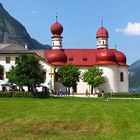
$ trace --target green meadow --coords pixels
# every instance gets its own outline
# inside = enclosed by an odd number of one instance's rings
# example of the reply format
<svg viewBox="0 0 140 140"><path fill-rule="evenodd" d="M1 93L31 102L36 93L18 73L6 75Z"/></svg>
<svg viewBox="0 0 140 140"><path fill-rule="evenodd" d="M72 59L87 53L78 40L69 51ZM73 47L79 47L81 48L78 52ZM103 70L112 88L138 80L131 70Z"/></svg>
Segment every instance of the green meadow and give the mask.
<svg viewBox="0 0 140 140"><path fill-rule="evenodd" d="M79 98L65 97L60 98L49 98L45 99L31 98L0 98L0 140L64 140L125 140L140 140L140 100L128 99L109 99L108 101L105 99Z"/></svg>

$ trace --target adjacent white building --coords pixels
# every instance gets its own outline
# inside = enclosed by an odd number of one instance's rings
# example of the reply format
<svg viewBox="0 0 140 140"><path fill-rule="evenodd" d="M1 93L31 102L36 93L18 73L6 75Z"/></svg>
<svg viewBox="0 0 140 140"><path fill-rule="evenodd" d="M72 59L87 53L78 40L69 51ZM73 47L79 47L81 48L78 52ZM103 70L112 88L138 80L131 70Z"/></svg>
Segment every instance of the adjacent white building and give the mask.
<svg viewBox="0 0 140 140"><path fill-rule="evenodd" d="M46 74L46 78L45 82L41 84L43 86L38 87L37 86L38 91L42 91L42 89L43 87L47 87L51 86L49 84L51 81L51 85L52 87L50 88L54 88L54 74L51 73L54 73L54 69L55 67L51 64L49 63L44 59L35 53L28 50L22 46L18 44L12 43L8 43L10 44L0 44L0 66L1 64L4 68L4 77L3 81L1 78L0 83L0 90L5 90L5 89L9 90L10 87L8 86L5 87L4 84L5 86L8 82L9 84L8 80L8 76L10 69L11 71L12 66L15 66L16 65L16 61L18 60L20 55L23 54L33 54L37 57L40 58L40 63L43 67L44 71L45 69ZM27 87L24 86L23 88L26 92L27 91Z"/></svg>

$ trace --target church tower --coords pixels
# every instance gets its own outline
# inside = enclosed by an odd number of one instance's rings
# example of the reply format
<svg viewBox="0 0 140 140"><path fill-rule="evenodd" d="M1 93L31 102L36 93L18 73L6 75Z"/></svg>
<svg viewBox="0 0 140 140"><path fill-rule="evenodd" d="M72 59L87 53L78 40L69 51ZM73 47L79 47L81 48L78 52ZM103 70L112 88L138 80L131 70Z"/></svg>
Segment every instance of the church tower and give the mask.
<svg viewBox="0 0 140 140"><path fill-rule="evenodd" d="M109 37L107 29L103 27L103 22L102 25L98 30L96 34L97 44L97 49L102 48L108 48L108 39Z"/></svg>
<svg viewBox="0 0 140 140"><path fill-rule="evenodd" d="M62 49L62 39L63 37L61 35L63 31L63 27L57 20L57 15L56 17L56 21L53 25L52 23L51 29L52 35L53 33L52 40L52 49Z"/></svg>

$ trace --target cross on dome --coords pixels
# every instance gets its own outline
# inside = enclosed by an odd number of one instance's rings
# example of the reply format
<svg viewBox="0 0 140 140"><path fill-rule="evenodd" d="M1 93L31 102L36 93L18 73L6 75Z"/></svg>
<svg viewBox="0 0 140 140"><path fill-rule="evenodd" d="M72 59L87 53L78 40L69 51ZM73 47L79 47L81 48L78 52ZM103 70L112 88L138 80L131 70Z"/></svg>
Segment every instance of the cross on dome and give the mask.
<svg viewBox="0 0 140 140"><path fill-rule="evenodd" d="M56 11L56 23L58 20L58 16Z"/></svg>
<svg viewBox="0 0 140 140"><path fill-rule="evenodd" d="M101 21L101 27L103 27L103 18Z"/></svg>

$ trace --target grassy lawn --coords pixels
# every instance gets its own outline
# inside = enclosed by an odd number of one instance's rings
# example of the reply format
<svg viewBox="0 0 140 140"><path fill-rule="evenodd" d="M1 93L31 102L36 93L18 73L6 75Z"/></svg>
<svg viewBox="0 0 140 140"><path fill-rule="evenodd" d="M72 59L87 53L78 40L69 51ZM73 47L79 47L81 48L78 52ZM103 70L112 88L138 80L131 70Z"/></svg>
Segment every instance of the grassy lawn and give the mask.
<svg viewBox="0 0 140 140"><path fill-rule="evenodd" d="M0 140L64 140L111 140L140 140L140 100L122 100L124 99L118 100L112 99L107 102L105 99L99 99L65 98L42 99L28 98L0 98Z"/></svg>

